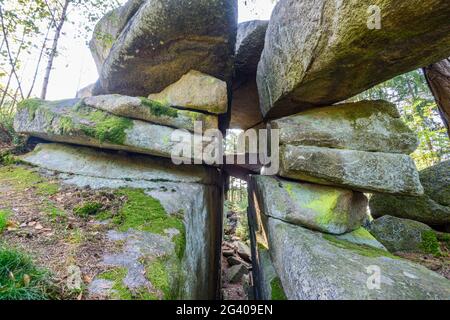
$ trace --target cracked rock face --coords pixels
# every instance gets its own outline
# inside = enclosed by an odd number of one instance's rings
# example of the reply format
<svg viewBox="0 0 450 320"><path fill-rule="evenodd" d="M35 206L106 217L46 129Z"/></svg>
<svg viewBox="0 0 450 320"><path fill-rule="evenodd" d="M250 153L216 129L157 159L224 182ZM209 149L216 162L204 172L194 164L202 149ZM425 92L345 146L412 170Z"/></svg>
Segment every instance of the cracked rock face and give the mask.
<svg viewBox="0 0 450 320"><path fill-rule="evenodd" d="M149 0L145 1L131 1L127 4L128 8L119 9L102 19L96 29L102 31L94 35L91 45L93 54L101 68L100 76L94 94L116 93L134 96L146 96L151 93L159 92L191 70L197 70L225 81L230 79L233 66L233 58L237 24L237 0L207 0L189 1L169 0ZM114 15L120 14L121 9L127 11L130 15L122 15L124 20L116 26L109 26Z"/></svg>
<svg viewBox="0 0 450 320"><path fill-rule="evenodd" d="M373 21L373 11L369 11L371 6L376 4L369 0L357 1L339 1L325 0L311 1L281 0L275 7L267 31L265 47L258 68L257 80L260 94L261 109L265 118L276 118L293 114L314 106L330 105L347 99L371 87L395 76L441 60L449 56L450 38L450 3L446 0L434 0L430 1L414 0L400 2L395 0L382 0L376 2L381 15L381 29L368 29L368 22Z"/></svg>

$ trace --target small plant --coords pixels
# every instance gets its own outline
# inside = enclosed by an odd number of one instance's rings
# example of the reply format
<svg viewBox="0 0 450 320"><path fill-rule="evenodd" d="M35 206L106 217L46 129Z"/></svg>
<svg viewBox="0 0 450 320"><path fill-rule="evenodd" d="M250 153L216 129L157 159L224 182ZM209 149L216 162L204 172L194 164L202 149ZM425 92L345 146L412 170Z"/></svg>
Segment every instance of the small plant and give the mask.
<svg viewBox="0 0 450 320"><path fill-rule="evenodd" d="M48 272L35 266L30 257L14 249L8 248L4 245L0 244L0 300L45 300L50 298L51 288L52 286L49 280L49 276Z"/></svg>
<svg viewBox="0 0 450 320"><path fill-rule="evenodd" d="M1 233L6 229L8 222L8 217L10 216L10 212L5 210L0 210L0 233Z"/></svg>
<svg viewBox="0 0 450 320"><path fill-rule="evenodd" d="M431 254L438 257L442 255L437 237L435 232L433 231L426 231L422 233L422 241L421 245L424 252Z"/></svg>
<svg viewBox="0 0 450 320"><path fill-rule="evenodd" d="M84 204L75 208L74 211L75 214L82 217L86 217L95 215L101 212L102 210L103 205L101 203L95 202L88 202Z"/></svg>

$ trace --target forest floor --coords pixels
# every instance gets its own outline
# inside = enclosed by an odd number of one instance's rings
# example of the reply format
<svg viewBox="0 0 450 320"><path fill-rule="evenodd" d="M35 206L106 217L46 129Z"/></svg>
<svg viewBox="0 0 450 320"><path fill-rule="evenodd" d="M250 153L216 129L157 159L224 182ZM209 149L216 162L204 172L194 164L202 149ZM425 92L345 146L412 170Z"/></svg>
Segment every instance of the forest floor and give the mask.
<svg viewBox="0 0 450 320"><path fill-rule="evenodd" d="M21 251L31 256L37 265L50 271L53 283L57 286L58 298L63 299L84 299L85 290L82 289L89 285L93 278L107 269L101 263L103 255L107 252L114 252L117 248L115 243L107 240L106 234L111 226L87 215L76 208L83 208L83 204L102 204L102 208L111 212L117 212L123 201L111 192L89 190L66 186L59 186L56 181L43 179L37 174L31 173L18 167L11 171L11 166L0 167L0 210L7 214L8 223L0 238L2 242L8 246ZM73 280L71 270L81 270L81 290L75 289L71 289L69 282Z"/></svg>

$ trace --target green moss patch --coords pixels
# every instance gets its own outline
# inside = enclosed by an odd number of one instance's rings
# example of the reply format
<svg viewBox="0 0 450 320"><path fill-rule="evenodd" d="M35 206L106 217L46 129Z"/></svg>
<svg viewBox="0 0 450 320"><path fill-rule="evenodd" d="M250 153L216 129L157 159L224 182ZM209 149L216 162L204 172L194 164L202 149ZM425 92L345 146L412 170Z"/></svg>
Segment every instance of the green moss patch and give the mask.
<svg viewBox="0 0 450 320"><path fill-rule="evenodd" d="M59 189L59 185L55 183L48 182L42 177L38 174L30 170L26 169L22 167L6 166L0 168L0 183L5 184L9 184L18 191L24 191L29 188L34 188L39 196L40 195L50 196L56 194Z"/></svg>
<svg viewBox="0 0 450 320"><path fill-rule="evenodd" d="M348 241L339 239L333 235L327 234L322 234L323 238L325 239L337 247L353 251L358 254L363 256L376 258L377 257L388 257L394 259L401 259L397 257L382 249L375 248L367 245L362 244L358 244L352 243Z"/></svg>
<svg viewBox="0 0 450 320"><path fill-rule="evenodd" d="M140 97L141 102L143 106L146 106L149 110L151 114L158 117L165 116L173 118L177 118L178 116L178 111L175 109L171 107L165 105L159 102L155 101L142 97Z"/></svg>
<svg viewBox="0 0 450 320"><path fill-rule="evenodd" d="M96 202L88 202L74 208L74 214L75 214L82 217L86 217L95 215L101 212L103 207L104 206L100 203Z"/></svg>
<svg viewBox="0 0 450 320"><path fill-rule="evenodd" d="M168 215L158 200L150 196L145 194L143 190L135 189L120 189L117 193L118 196L126 196L127 200L117 216L112 219L119 226L119 230L125 232L131 228L137 230L149 232L157 234L165 235L165 230L173 228L180 232L174 239L177 254L180 258L184 255L185 243L185 229L182 216Z"/></svg>
<svg viewBox="0 0 450 320"><path fill-rule="evenodd" d="M8 222L8 219L11 214L12 213L8 210L0 210L0 234L5 230L6 230Z"/></svg>
<svg viewBox="0 0 450 320"><path fill-rule="evenodd" d="M94 138L98 140L102 143L107 142L114 144L123 145L126 139L126 130L131 128L133 125L133 121L127 118L115 116L102 111L96 110L98 111L91 111L82 113L88 120L92 121L93 125L89 125L81 124L80 129L88 136ZM78 108L80 113L82 112L83 108Z"/></svg>
<svg viewBox="0 0 450 320"><path fill-rule="evenodd" d="M278 277L276 277L270 282L271 288L271 300L287 300L281 281Z"/></svg>
<svg viewBox="0 0 450 320"><path fill-rule="evenodd" d="M421 249L425 252L431 254L435 256L441 256L441 252L438 239L437 238L436 234L434 231L428 230L430 231L426 231L422 232L422 236Z"/></svg>

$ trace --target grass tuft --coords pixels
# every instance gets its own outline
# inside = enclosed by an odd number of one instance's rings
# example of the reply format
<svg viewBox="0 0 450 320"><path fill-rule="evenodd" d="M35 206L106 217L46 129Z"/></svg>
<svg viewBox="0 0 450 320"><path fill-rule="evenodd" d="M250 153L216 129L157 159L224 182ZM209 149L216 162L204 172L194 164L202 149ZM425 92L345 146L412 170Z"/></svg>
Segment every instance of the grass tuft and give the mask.
<svg viewBox="0 0 450 320"><path fill-rule="evenodd" d="M46 300L50 298L51 286L48 272L35 266L30 257L19 251L0 244L0 300Z"/></svg>

